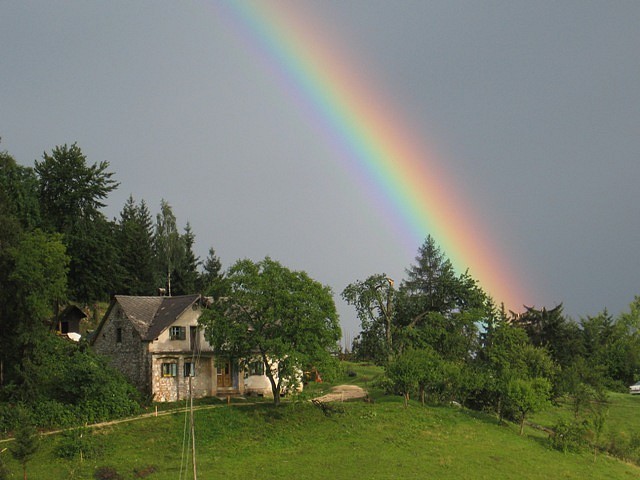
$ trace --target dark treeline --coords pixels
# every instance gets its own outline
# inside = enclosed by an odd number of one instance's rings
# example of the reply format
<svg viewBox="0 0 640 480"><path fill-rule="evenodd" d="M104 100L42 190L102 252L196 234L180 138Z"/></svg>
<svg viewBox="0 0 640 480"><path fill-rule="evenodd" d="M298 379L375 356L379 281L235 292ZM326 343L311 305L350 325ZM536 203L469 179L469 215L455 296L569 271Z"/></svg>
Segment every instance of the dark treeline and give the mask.
<svg viewBox="0 0 640 480"><path fill-rule="evenodd" d="M87 304L91 302L108 300L114 293L137 295L155 295L159 287L175 295L203 290L209 276L219 274L220 264L212 249L204 265L206 270L202 275L199 269L200 262L193 252L195 236L188 222L183 232L179 231L171 206L163 200L155 220L144 200L137 202L130 195L117 219L109 220L101 211L107 196L119 186L107 162L90 164L78 145L55 147L51 153L44 153L41 161L35 161L34 167L21 166L6 152L0 152L0 199L4 222L10 221L14 225L4 228L14 232L12 239L39 230L49 235L58 233L69 257L68 272L68 299Z"/></svg>
<svg viewBox="0 0 640 480"><path fill-rule="evenodd" d="M38 426L69 424L79 421L92 421L129 413L137 408L140 400L132 387L87 348L86 343L73 344L50 333L57 327L56 316L70 302L91 309L99 302L108 301L113 294L157 295L159 290L175 295L205 291L221 273L221 265L212 248L203 264L193 252L195 236L189 224L180 232L170 204L163 200L155 220L144 200L137 202L130 195L117 219L109 220L101 211L108 196L119 186L108 162L90 163L76 143L54 147L31 167L19 165L7 151L0 151L0 430L6 430L17 423L16 405L26 406Z"/></svg>
<svg viewBox="0 0 640 480"><path fill-rule="evenodd" d="M356 308L361 324L361 332L353 341L352 354L355 359L374 362L386 366L388 389L408 397L415 393L424 402L457 402L468 407L492 411L502 418L507 416L524 424L528 415L559 399L573 402L577 419L586 408L594 418L599 416L597 405L603 405L607 390L624 391L640 375L640 298L634 299L629 311L614 318L607 311L575 321L562 314L562 305L540 309L525 307L522 313L506 312L503 306L499 308L467 271L458 276L446 256L430 235L419 249L415 263L406 270L406 277L398 286L383 273L350 284L342 293L343 298Z"/></svg>

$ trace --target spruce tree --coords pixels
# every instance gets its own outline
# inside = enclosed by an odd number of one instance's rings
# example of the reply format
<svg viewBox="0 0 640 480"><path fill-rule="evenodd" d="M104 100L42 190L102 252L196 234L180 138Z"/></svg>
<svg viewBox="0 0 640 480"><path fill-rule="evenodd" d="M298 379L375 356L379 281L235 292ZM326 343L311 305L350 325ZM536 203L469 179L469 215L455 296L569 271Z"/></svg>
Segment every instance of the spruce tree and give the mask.
<svg viewBox="0 0 640 480"><path fill-rule="evenodd" d="M185 228L185 233L180 237L182 245L183 251L174 269L174 280L173 287L174 295L189 294L195 293L199 286L199 278L198 265L201 263L194 253L193 248L195 241L195 236L188 222Z"/></svg>
<svg viewBox="0 0 640 480"><path fill-rule="evenodd" d="M122 278L118 293L129 295L153 295L156 288L154 274L153 229L151 216L143 199L138 205L131 195L124 205L117 228L117 242Z"/></svg>
<svg viewBox="0 0 640 480"><path fill-rule="evenodd" d="M32 425L23 409L20 409L19 416L19 422L14 434L14 441L11 447L11 455L22 465L23 471L23 479L27 480L27 465L30 460L38 449L38 438L36 429Z"/></svg>

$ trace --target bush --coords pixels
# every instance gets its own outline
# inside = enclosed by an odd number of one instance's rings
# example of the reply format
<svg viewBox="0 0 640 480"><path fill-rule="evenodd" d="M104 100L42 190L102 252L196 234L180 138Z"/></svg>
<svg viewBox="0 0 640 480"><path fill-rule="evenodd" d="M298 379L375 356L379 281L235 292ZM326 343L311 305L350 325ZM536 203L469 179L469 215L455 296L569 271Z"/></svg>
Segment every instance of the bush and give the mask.
<svg viewBox="0 0 640 480"><path fill-rule="evenodd" d="M102 466L97 469L94 474L94 478L97 480L122 480L123 478L116 470L114 467L106 466Z"/></svg>
<svg viewBox="0 0 640 480"><path fill-rule="evenodd" d="M104 359L82 345L77 345L48 333L37 345L35 359L25 366L25 378L29 379L29 383L3 389L3 393L9 403L0 405L0 432L7 433L17 427L16 419L11 410L12 405L22 398L33 423L40 428L50 429L109 420L140 413L140 397L137 391L123 376L108 365Z"/></svg>
<svg viewBox="0 0 640 480"><path fill-rule="evenodd" d="M73 408L58 401L53 400L41 400L27 406L30 410L34 424L41 428L48 429L73 426L77 421L76 415Z"/></svg>
<svg viewBox="0 0 640 480"><path fill-rule="evenodd" d="M623 432L621 433L612 435L609 440L606 450L612 455L623 460L630 461L639 464L640 462L640 435L635 433L629 436Z"/></svg>
<svg viewBox="0 0 640 480"><path fill-rule="evenodd" d="M10 476L10 473L3 460L2 455L0 455L0 480L9 480Z"/></svg>
<svg viewBox="0 0 640 480"><path fill-rule="evenodd" d="M586 426L583 422L572 421L574 422L561 421L555 425L553 429L555 433L551 438L552 447L565 453L570 452L579 452L583 450L588 446L588 442L587 438L588 430Z"/></svg>
<svg viewBox="0 0 640 480"><path fill-rule="evenodd" d="M157 471L157 467L156 467L152 465L142 468L138 468L134 469L134 477L137 478L144 478L148 476Z"/></svg>
<svg viewBox="0 0 640 480"><path fill-rule="evenodd" d="M13 431L18 424L17 413L18 410L14 404L6 403L0 403L0 434L3 436L7 436L9 432Z"/></svg>
<svg viewBox="0 0 640 480"><path fill-rule="evenodd" d="M90 429L84 428L80 428L61 433L59 442L54 450L55 455L66 460L71 460L77 457L85 459L95 458L99 456L102 450L96 441Z"/></svg>

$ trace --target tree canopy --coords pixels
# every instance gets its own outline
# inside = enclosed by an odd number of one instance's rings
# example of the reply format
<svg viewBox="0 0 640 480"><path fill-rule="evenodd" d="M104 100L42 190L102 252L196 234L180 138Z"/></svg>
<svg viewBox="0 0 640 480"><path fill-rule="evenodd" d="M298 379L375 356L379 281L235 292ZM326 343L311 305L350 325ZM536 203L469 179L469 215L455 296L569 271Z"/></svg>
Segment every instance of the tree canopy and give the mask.
<svg viewBox="0 0 640 480"><path fill-rule="evenodd" d="M336 350L341 333L335 306L330 288L312 279L304 272L290 270L268 257L258 263L247 259L236 262L229 270L225 278L225 293L208 309L203 312L200 321L205 327L205 336L218 355L237 358L260 357L266 367L266 374L271 384L275 404L279 403L280 395L285 384L295 382L301 368L327 361L331 352Z"/></svg>

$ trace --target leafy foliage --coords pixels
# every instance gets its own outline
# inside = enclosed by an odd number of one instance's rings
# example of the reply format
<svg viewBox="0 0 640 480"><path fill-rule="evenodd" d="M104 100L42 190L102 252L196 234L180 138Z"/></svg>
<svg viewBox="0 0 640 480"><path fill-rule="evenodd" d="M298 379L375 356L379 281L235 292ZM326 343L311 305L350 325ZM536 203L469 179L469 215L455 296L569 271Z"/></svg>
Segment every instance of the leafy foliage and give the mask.
<svg viewBox="0 0 640 480"><path fill-rule="evenodd" d="M107 298L112 291L113 282L117 277L115 269L118 265L113 237L112 225L99 210L106 205L102 202L119 184L112 178L114 173L108 171L109 163L105 161L88 165L86 157L76 143L70 146L64 145L55 147L50 154L44 153L42 161L35 161L35 170L39 178L39 199L44 228L64 234L63 241L71 258L69 281L71 297L79 301L86 302Z"/></svg>
<svg viewBox="0 0 640 480"><path fill-rule="evenodd" d="M250 260L240 260L230 268L226 276L226 293L217 300L210 309L204 311L199 321L206 327L205 336L219 355L237 358L248 358L257 353L268 367L265 372L270 381L274 397L274 403L278 404L283 385L296 381L301 367L324 361L337 346L340 335L338 318L330 289L313 280L304 272L292 271L268 257L256 263Z"/></svg>
<svg viewBox="0 0 640 480"><path fill-rule="evenodd" d="M54 450L55 455L60 458L68 460L72 460L78 458L82 460L87 459L95 458L99 456L102 450L91 429L81 427L69 430L62 433Z"/></svg>
<svg viewBox="0 0 640 480"><path fill-rule="evenodd" d="M394 301L395 293L393 280L383 273L370 276L363 281L357 281L347 286L342 293L342 298L349 304L354 306L361 324L362 332L354 343L353 350L359 360L372 360L379 364L386 362L393 351L393 341Z"/></svg>
<svg viewBox="0 0 640 480"><path fill-rule="evenodd" d="M42 427L51 428L91 422L102 421L133 414L139 411L139 397L137 391L117 372L107 365L105 360L83 346L68 341L62 338L48 334L38 337L29 354L23 361L19 371L22 382L14 384L13 389L4 389L9 401L14 402L20 400L25 407L29 408L33 422ZM8 429L15 428L18 419L14 416L0 418L0 425Z"/></svg>
<svg viewBox="0 0 640 480"><path fill-rule="evenodd" d="M50 225L60 232L67 233L73 230L72 226L79 219L94 219L101 216L99 210L106 205L102 202L110 192L117 188L118 182L112 179L114 173L108 171L109 163L105 161L88 165L86 156L82 152L78 145L75 143L70 146L64 145L55 147L50 154L44 153L42 161L35 161L35 170L40 180L40 204L42 215Z"/></svg>

